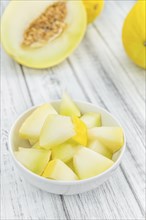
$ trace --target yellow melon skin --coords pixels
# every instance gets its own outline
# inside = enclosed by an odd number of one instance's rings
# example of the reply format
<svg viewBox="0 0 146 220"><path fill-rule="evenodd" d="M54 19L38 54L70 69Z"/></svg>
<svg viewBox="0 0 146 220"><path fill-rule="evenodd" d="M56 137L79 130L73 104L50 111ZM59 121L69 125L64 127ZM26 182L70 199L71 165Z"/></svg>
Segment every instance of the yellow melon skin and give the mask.
<svg viewBox="0 0 146 220"><path fill-rule="evenodd" d="M146 2L145 0L143 1L137 1L133 8L132 9L127 16L124 23L122 33L122 38L124 47L127 54L134 63L143 68L146 69Z"/></svg>
<svg viewBox="0 0 146 220"><path fill-rule="evenodd" d="M104 4L104 0L83 0L83 2L85 6L87 14L87 22L88 24L92 23L101 12L103 10Z"/></svg>
<svg viewBox="0 0 146 220"><path fill-rule="evenodd" d="M27 1L23 0L11 0L7 7L2 16L1 23L1 42L4 49L14 60L23 65L28 67L40 69L51 67L58 64L68 57L80 43L85 33L87 24L87 17L86 13L85 8L82 1L73 1L67 0L67 15L65 19L66 24L66 28L60 36L44 45L43 47L37 48L30 48L24 49L21 44L23 40L24 32L32 21L36 19L48 6L59 1L53 0L42 0L44 1L36 0L31 0Z"/></svg>

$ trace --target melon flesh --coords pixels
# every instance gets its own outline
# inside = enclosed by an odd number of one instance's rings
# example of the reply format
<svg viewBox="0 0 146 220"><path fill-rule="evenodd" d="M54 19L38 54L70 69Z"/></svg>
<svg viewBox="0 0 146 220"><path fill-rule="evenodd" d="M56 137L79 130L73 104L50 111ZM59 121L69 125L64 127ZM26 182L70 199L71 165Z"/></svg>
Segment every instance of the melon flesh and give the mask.
<svg viewBox="0 0 146 220"><path fill-rule="evenodd" d="M53 0L34 0L25 1L23 0L11 0L3 14L1 21L1 29L2 27L1 36L1 41L4 48L7 53L15 60L19 63L26 66L34 68L45 68L56 65L65 59L78 45L82 39L84 35L86 28L86 13L85 8L82 1L65 1L66 7L66 15L64 21L65 26L62 31L60 28L59 32L50 38L50 40L43 42L39 42L29 47L25 47L22 45L24 40L24 35L26 34L26 30L42 15L45 13L46 9L59 1ZM48 31L46 26L44 30ZM51 34L52 30L49 29ZM38 26L35 27L38 29Z"/></svg>
<svg viewBox="0 0 146 220"><path fill-rule="evenodd" d="M52 148L52 159L59 159L66 163L70 161L73 157L75 153L76 153L79 148L79 147L74 144L71 143L71 142L68 142L64 143L58 146Z"/></svg>
<svg viewBox="0 0 146 220"><path fill-rule="evenodd" d="M108 148L107 148L97 140L92 140L94 141L90 141L88 144L88 147L92 150L103 155L104 156L110 159L112 159L112 154Z"/></svg>
<svg viewBox="0 0 146 220"><path fill-rule="evenodd" d="M62 97L61 103L60 106L60 113L61 115L70 116L75 116L80 117L81 114L79 108L77 106L70 97L67 93L64 93Z"/></svg>
<svg viewBox="0 0 146 220"><path fill-rule="evenodd" d="M84 122L79 118L75 116L72 117L72 123L73 121L74 128L76 132L76 135L71 139L77 142L79 144L85 146L87 145L87 128Z"/></svg>
<svg viewBox="0 0 146 220"><path fill-rule="evenodd" d="M74 154L73 163L75 171L80 179L84 179L92 177L97 175L103 172L112 166L114 163L113 161L105 157L104 156L89 149L84 147L82 147L82 149L81 147L75 156Z"/></svg>
<svg viewBox="0 0 146 220"><path fill-rule="evenodd" d="M38 139L39 138L30 138L28 139L30 144L31 145L35 145L37 143Z"/></svg>
<svg viewBox="0 0 146 220"><path fill-rule="evenodd" d="M50 159L51 153L51 151L42 150L38 149L28 148L19 148L19 150L15 152L15 155L18 161L21 163L27 168L33 172L39 175L41 175L48 163Z"/></svg>
<svg viewBox="0 0 146 220"><path fill-rule="evenodd" d="M123 145L124 141L123 131L121 127L96 127L88 130L88 136L89 140L95 140L97 139L99 141L113 153L114 153L120 149Z"/></svg>
<svg viewBox="0 0 146 220"><path fill-rule="evenodd" d="M36 143L39 138L40 134L40 132L44 123L46 119L49 114L57 114L56 110L49 104L47 103L40 106L29 115L31 116L28 116L21 126L19 132L20 136L25 139L29 139L30 140L32 144Z"/></svg>
<svg viewBox="0 0 146 220"><path fill-rule="evenodd" d="M81 118L81 120L85 123L88 128L97 127L98 127L102 125L101 120L101 114L100 113L92 112L87 112L89 113L85 113Z"/></svg>
<svg viewBox="0 0 146 220"><path fill-rule="evenodd" d="M73 180L77 180L78 178L74 172L64 163L60 160L56 159L57 160L53 160L49 162L47 166L42 175L44 177L56 180L67 180L65 181Z"/></svg>
<svg viewBox="0 0 146 220"><path fill-rule="evenodd" d="M75 135L76 133L72 122L70 118L71 117L56 115L49 115L45 122L41 131L39 142L41 148L50 149L61 144L65 142Z"/></svg>

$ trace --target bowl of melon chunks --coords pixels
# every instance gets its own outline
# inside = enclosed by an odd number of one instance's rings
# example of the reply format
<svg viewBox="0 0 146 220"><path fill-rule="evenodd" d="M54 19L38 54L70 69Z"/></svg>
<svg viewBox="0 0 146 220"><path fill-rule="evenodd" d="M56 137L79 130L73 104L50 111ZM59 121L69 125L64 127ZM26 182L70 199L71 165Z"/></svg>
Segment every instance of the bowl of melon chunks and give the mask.
<svg viewBox="0 0 146 220"><path fill-rule="evenodd" d="M126 141L123 129L117 119L104 109L93 104L79 101L73 101L71 97L65 92L59 101L53 101L49 103L45 103L39 106L34 106L22 114L15 122L11 129L9 137L9 146L12 157L20 174L33 185L43 190L51 193L68 195L80 193L93 189L97 187L110 177L113 172L118 166L123 156Z"/></svg>

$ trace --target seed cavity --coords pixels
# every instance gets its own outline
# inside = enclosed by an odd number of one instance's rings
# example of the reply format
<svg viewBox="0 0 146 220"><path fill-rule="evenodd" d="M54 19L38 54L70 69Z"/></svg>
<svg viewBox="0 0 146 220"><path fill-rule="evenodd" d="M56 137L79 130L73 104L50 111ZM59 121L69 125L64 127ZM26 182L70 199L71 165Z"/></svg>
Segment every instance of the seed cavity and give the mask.
<svg viewBox="0 0 146 220"><path fill-rule="evenodd" d="M67 25L66 26L65 19L67 14L67 10L66 3L65 1L59 1L61 2L57 2L49 6L40 16L30 23L29 27L25 30L23 37L23 41L21 45L23 47L27 47L36 48L44 46L46 43L55 39L61 35L65 29Z"/></svg>

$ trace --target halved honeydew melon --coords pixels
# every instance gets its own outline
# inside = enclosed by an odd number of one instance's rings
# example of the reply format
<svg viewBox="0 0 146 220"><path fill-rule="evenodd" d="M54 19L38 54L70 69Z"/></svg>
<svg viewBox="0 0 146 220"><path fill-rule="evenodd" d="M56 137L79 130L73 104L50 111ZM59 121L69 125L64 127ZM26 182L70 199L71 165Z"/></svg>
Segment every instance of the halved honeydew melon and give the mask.
<svg viewBox="0 0 146 220"><path fill-rule="evenodd" d="M120 149L123 145L124 141L123 129L120 127L95 127L88 130L88 139L91 140L95 140L97 139L99 141L113 153L114 153Z"/></svg>
<svg viewBox="0 0 146 220"><path fill-rule="evenodd" d="M37 142L39 138L40 134L40 132L44 123L46 119L49 114L57 114L56 110L49 104L47 103L40 106L30 114L23 123L20 128L19 133L20 136L25 139L29 139L31 142L33 144Z"/></svg>
<svg viewBox="0 0 146 220"><path fill-rule="evenodd" d="M85 113L80 119L85 123L88 128L96 127L100 127L102 125L101 118L101 114L100 113L92 112L87 112L89 113Z"/></svg>
<svg viewBox="0 0 146 220"><path fill-rule="evenodd" d="M41 131L40 136L39 143L41 148L50 149L63 143L70 139L71 137L75 136L76 133L72 122L70 117L58 115L49 115L46 120Z"/></svg>
<svg viewBox="0 0 146 220"><path fill-rule="evenodd" d="M7 53L15 60L19 63L26 66L34 68L45 68L56 65L62 61L77 47L84 35L86 28L86 13L85 8L82 1L73 1L67 0L63 1L51 0L35 0L37 1L31 0L27 1L23 0L11 0L4 13L2 17L1 24L1 41L4 48Z"/></svg>
<svg viewBox="0 0 146 220"><path fill-rule="evenodd" d="M76 175L65 163L58 159L56 159L51 161L50 161L47 166L42 175L42 176L50 179L59 180L65 180L67 181L72 180L76 180L79 178Z"/></svg>
<svg viewBox="0 0 146 220"><path fill-rule="evenodd" d="M88 146L90 149L96 152L101 154L106 157L110 159L112 159L112 154L108 148L107 148L97 140L92 140L94 141L89 141Z"/></svg>
<svg viewBox="0 0 146 220"><path fill-rule="evenodd" d="M50 159L51 153L51 151L42 150L38 149L28 148L19 148L19 150L15 152L15 155L18 161L24 165L27 168L33 172L39 175L41 175L44 170L46 167Z"/></svg>

